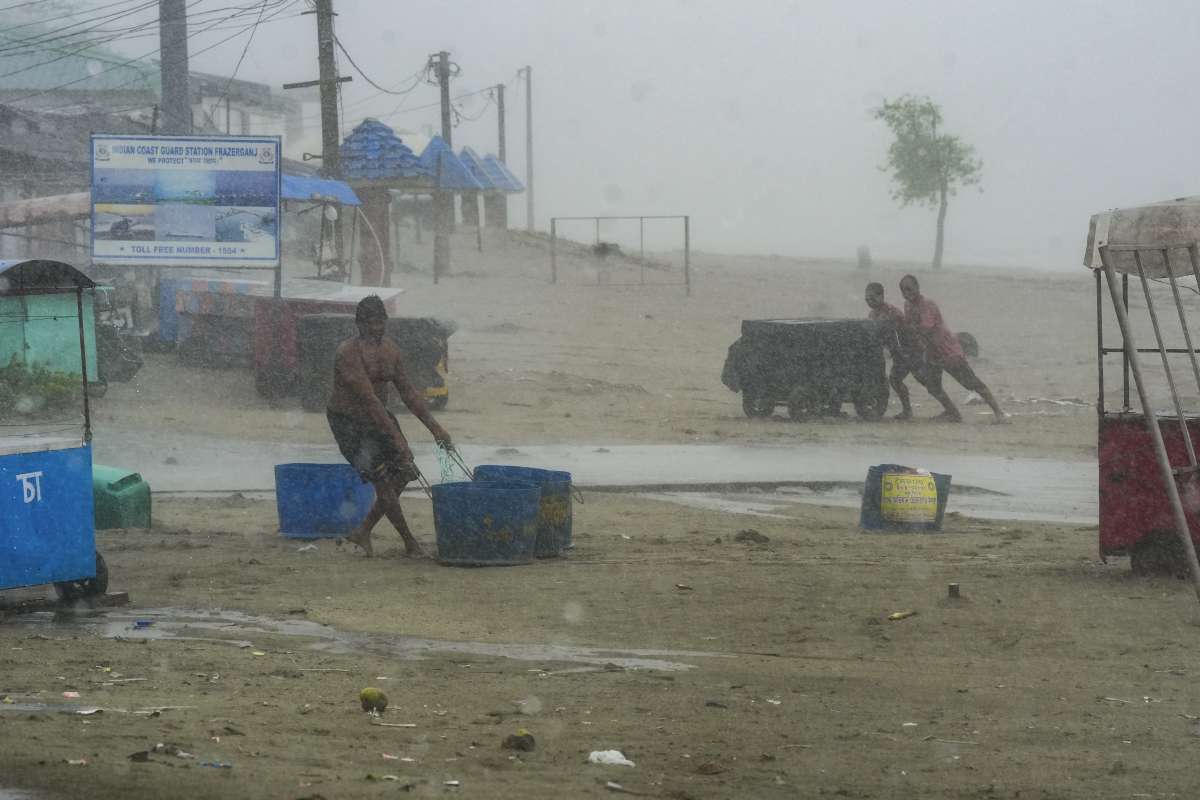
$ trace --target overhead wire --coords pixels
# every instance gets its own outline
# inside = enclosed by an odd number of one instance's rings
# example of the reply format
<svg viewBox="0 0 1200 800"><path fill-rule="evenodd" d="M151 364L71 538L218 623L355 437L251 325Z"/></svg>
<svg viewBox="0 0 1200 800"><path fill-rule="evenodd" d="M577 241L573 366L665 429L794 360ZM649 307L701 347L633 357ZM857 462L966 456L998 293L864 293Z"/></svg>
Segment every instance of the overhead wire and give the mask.
<svg viewBox="0 0 1200 800"><path fill-rule="evenodd" d="M130 66L161 52L161 46L142 55L117 63L96 73L66 82L57 86L37 91L5 101L10 105L58 91L87 81L114 70ZM190 53L191 56L202 54L236 38L259 23L254 23L243 27L237 32L210 45ZM274 12L269 19L281 13L300 0L273 0L284 4ZM247 9L243 8L223 18L218 22L224 22L247 13ZM115 89L143 80L141 75L110 88ZM189 40L209 31L209 26L188 34ZM72 103L62 107L77 104Z"/></svg>
<svg viewBox="0 0 1200 800"><path fill-rule="evenodd" d="M227 96L230 88L238 73L256 33L262 22L265 11L270 0L262 0L259 10L258 17L250 31L246 42L233 70L225 84L221 94L211 106L205 116L213 123L212 115L220 104ZM229 127L228 114L225 127Z"/></svg>

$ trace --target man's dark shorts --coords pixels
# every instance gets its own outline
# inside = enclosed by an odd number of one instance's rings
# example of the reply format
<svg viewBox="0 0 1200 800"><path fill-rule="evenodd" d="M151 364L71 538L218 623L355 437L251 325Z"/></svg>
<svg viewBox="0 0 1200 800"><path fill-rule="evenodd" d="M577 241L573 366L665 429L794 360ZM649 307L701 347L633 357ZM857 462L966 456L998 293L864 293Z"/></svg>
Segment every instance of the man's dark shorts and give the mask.
<svg viewBox="0 0 1200 800"><path fill-rule="evenodd" d="M930 362L922 372L917 374L924 385L932 391L936 391L942 389L942 375L943 371L951 376L962 386L970 391L980 392L986 388L965 359L948 364L935 364Z"/></svg>
<svg viewBox="0 0 1200 800"><path fill-rule="evenodd" d="M363 482L373 483L387 481L412 482L418 478L418 473L414 464L404 459L392 440L390 433L379 430L374 423L336 412L327 410L327 420L341 453L360 476ZM399 429L399 425L395 416L389 412L392 423Z"/></svg>
<svg viewBox="0 0 1200 800"><path fill-rule="evenodd" d="M893 351L889 378L891 382L901 382L911 374L920 384L925 385L926 366L923 359L919 356L905 355Z"/></svg>

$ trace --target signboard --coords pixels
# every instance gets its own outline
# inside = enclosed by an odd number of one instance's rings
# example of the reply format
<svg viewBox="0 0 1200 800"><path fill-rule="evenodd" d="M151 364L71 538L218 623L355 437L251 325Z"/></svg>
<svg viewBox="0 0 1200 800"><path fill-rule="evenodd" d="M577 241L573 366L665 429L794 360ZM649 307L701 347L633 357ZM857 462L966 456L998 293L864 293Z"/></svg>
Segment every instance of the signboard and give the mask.
<svg viewBox="0 0 1200 800"><path fill-rule="evenodd" d="M277 267L280 259L280 137L241 136L148 136L92 135L92 255L94 264L145 265Z"/></svg>
<svg viewBox="0 0 1200 800"><path fill-rule="evenodd" d="M927 524L936 522L938 497L935 479L929 473L919 474L889 473L884 474L882 478L880 509L882 518L887 522L902 523L920 523Z"/></svg>

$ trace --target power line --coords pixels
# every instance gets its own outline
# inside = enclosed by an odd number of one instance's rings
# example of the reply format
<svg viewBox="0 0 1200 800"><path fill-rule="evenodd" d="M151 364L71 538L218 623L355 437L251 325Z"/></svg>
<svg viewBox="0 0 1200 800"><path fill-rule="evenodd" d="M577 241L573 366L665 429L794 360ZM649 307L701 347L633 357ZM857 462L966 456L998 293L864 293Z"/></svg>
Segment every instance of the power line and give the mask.
<svg viewBox="0 0 1200 800"><path fill-rule="evenodd" d="M238 73L259 26L261 25L269 0L263 0L259 9L258 17L250 31L249 36L230 76L226 82L225 86L220 96L212 105L206 115L211 123L213 112L226 97L231 86ZM227 130L230 125L227 114L226 124Z"/></svg>
<svg viewBox="0 0 1200 800"><path fill-rule="evenodd" d="M59 56L43 61L0 75L0 78L7 77L29 71L64 59L78 54L92 47L95 43L89 43L75 50L68 52L59 51ZM145 2L133 10L124 12L116 18L130 16L156 5L156 0L150 2ZM66 38L91 32L92 31L82 31L71 34L65 34L55 37L48 37L41 41L33 43L39 47L56 39ZM0 53L23 49L32 45L28 42L22 42L15 47L8 49L0 49ZM116 33L102 42L106 43L120 37L123 33ZM124 31L127 32L141 28L151 23L143 23Z"/></svg>
<svg viewBox="0 0 1200 800"><path fill-rule="evenodd" d="M92 75L85 76L47 89L41 90L6 101L10 105L64 89L92 79L116 69L127 67L161 52L161 47L136 57L113 65ZM226 37L211 45L191 54L198 55L213 49L235 38L259 23L254 23L241 28L238 32ZM285 4L274 13L271 18L279 14L300 0L274 0ZM248 9L244 8L217 21L224 22L247 13ZM109 89L117 89L144 79L144 76L139 76ZM215 24L188 35L189 40L203 33L207 33Z"/></svg>
<svg viewBox="0 0 1200 800"><path fill-rule="evenodd" d="M339 49L346 57L351 65L367 83L379 91L379 93L393 95L403 95L405 92L398 92L384 87L380 85L367 75L362 69L354 60L339 38L335 36L334 41Z"/></svg>

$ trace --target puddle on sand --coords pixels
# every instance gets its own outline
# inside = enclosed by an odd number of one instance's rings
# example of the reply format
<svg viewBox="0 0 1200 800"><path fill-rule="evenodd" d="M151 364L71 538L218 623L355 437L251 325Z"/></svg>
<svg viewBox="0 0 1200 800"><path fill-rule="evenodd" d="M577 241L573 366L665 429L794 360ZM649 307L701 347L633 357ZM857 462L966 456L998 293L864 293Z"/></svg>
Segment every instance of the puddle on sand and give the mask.
<svg viewBox="0 0 1200 800"><path fill-rule="evenodd" d="M720 653L693 651L646 650L618 650L547 644L520 644L446 641L413 637L349 632L307 620L278 620L230 611L213 611L164 608L139 610L135 612L109 610L67 617L46 613L34 613L12 621L32 627L91 631L105 638L132 640L173 640L218 642L245 648L253 645L246 637L254 634L279 635L310 639L309 650L338 654L366 652L405 659L419 659L446 653L503 658L528 662L581 664L596 670L615 667L634 670L682 671L696 666L667 659L723 657Z"/></svg>
<svg viewBox="0 0 1200 800"><path fill-rule="evenodd" d="M21 790L0 788L0 800L35 800L35 795Z"/></svg>

